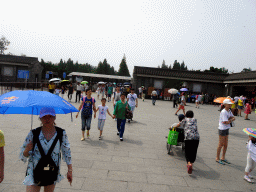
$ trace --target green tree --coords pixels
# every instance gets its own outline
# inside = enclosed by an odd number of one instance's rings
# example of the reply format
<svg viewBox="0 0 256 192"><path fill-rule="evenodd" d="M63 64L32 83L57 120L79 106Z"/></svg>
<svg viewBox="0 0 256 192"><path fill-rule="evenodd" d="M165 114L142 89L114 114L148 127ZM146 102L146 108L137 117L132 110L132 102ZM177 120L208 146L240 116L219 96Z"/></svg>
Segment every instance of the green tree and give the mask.
<svg viewBox="0 0 256 192"><path fill-rule="evenodd" d="M98 64L96 71L97 74L104 74L104 67L102 62L100 61Z"/></svg>
<svg viewBox="0 0 256 192"><path fill-rule="evenodd" d="M178 63L177 60L175 60L173 65L173 69L177 69L180 70L181 68L179 61Z"/></svg>
<svg viewBox="0 0 256 192"><path fill-rule="evenodd" d="M126 63L126 59L125 54L120 64L118 74L120 76L129 76L130 78L130 74Z"/></svg>
<svg viewBox="0 0 256 192"><path fill-rule="evenodd" d="M168 67L165 63L165 60L163 60L161 68L168 69Z"/></svg>
<svg viewBox="0 0 256 192"><path fill-rule="evenodd" d="M209 70L204 70L204 72L208 72L219 73L227 74L228 73L228 69L224 68L226 67L221 68L217 68L216 66L216 68L212 66L211 66Z"/></svg>
<svg viewBox="0 0 256 192"><path fill-rule="evenodd" d="M240 72L249 72L253 70L249 67L250 68L245 68Z"/></svg>
<svg viewBox="0 0 256 192"><path fill-rule="evenodd" d="M4 54L4 51L8 49L8 48L6 47L10 45L10 41L8 41L3 35L0 40L0 54Z"/></svg>
<svg viewBox="0 0 256 192"><path fill-rule="evenodd" d="M184 62L185 61L183 61L180 66L180 69L183 70L187 70L187 65L186 67Z"/></svg>

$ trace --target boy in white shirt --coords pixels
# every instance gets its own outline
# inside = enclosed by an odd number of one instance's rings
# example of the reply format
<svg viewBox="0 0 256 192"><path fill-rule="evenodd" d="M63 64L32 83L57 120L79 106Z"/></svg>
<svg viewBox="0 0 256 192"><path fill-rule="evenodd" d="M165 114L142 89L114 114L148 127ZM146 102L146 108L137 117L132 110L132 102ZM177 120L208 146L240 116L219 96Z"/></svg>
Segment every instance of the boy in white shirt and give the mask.
<svg viewBox="0 0 256 192"><path fill-rule="evenodd" d="M103 128L105 123L106 117L106 113L108 113L114 120L114 116L110 114L109 109L108 111L108 106L104 105L106 104L106 98L103 98L101 99L102 105L99 105L94 114L94 118L96 118L96 114L98 110L99 111L98 122L98 128L100 131L100 133L99 140L103 139L100 137L102 136Z"/></svg>
<svg viewBox="0 0 256 192"><path fill-rule="evenodd" d="M127 101L129 105L131 108L132 113L134 113L135 107L138 107L138 103L137 94L135 93L133 87L131 90L131 93L127 95ZM133 119L128 119L128 123L131 123L129 122Z"/></svg>

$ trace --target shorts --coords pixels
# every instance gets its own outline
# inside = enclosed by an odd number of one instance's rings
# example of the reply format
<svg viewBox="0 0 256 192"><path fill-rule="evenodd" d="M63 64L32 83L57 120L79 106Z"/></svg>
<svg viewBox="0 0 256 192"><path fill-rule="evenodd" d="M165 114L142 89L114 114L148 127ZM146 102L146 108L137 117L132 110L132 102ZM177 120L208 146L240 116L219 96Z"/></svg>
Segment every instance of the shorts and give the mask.
<svg viewBox="0 0 256 192"><path fill-rule="evenodd" d="M239 107L237 108L242 110L243 108L243 106L237 106Z"/></svg>
<svg viewBox="0 0 256 192"><path fill-rule="evenodd" d="M103 131L103 128L105 123L105 119L98 119L98 129L102 131Z"/></svg>
<svg viewBox="0 0 256 192"><path fill-rule="evenodd" d="M184 109L184 106L183 105L179 105L179 109Z"/></svg>
<svg viewBox="0 0 256 192"><path fill-rule="evenodd" d="M197 99L195 102L199 102Z"/></svg>
<svg viewBox="0 0 256 192"><path fill-rule="evenodd" d="M108 97L111 97L111 94L108 94Z"/></svg>
<svg viewBox="0 0 256 192"><path fill-rule="evenodd" d="M228 136L229 134L229 129L224 130L220 130L219 128L219 135L222 136Z"/></svg>
<svg viewBox="0 0 256 192"><path fill-rule="evenodd" d="M91 115L88 117L86 117L82 112L81 114L82 126L81 130L84 131L85 131L85 126L86 128L86 130L90 130L91 123L92 117L92 115Z"/></svg>

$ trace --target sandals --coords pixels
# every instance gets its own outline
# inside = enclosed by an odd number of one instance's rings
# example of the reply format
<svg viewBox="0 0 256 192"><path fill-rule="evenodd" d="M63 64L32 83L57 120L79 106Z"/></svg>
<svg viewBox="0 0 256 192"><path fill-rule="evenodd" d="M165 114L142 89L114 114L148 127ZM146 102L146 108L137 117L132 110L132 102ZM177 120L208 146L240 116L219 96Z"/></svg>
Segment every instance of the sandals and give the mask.
<svg viewBox="0 0 256 192"><path fill-rule="evenodd" d="M225 163L221 160L216 160L216 162L220 164L225 165Z"/></svg>
<svg viewBox="0 0 256 192"><path fill-rule="evenodd" d="M84 141L85 139L86 138L81 138L81 141Z"/></svg>
<svg viewBox="0 0 256 192"><path fill-rule="evenodd" d="M223 162L227 164L232 164L230 162L225 159L226 160L220 160Z"/></svg>

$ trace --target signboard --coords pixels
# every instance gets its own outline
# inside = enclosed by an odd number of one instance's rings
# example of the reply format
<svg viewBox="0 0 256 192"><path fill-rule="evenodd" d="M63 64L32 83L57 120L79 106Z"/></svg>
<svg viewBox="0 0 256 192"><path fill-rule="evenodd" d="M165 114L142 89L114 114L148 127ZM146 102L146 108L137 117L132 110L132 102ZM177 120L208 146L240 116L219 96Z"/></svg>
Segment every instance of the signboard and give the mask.
<svg viewBox="0 0 256 192"><path fill-rule="evenodd" d="M63 72L63 77L65 80L66 76L66 72Z"/></svg>
<svg viewBox="0 0 256 192"><path fill-rule="evenodd" d="M46 77L44 78L49 79L49 74L46 74Z"/></svg>
<svg viewBox="0 0 256 192"><path fill-rule="evenodd" d="M17 74L18 77L17 78L25 79L29 79L29 71L25 70L18 70L18 76Z"/></svg>

